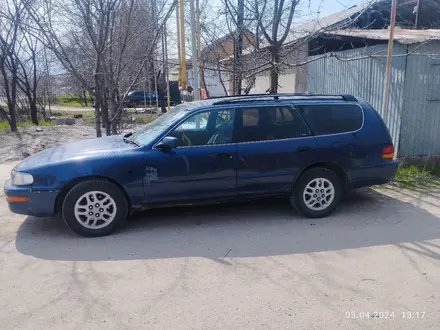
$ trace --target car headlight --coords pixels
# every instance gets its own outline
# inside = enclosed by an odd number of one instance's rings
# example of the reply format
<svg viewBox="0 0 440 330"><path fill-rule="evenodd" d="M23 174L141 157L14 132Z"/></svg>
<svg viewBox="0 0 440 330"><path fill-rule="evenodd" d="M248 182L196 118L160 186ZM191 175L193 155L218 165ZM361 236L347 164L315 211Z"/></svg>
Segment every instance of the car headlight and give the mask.
<svg viewBox="0 0 440 330"><path fill-rule="evenodd" d="M32 175L27 173L19 172L18 172L14 170L11 173L11 181L12 185L20 186L32 184L34 180Z"/></svg>

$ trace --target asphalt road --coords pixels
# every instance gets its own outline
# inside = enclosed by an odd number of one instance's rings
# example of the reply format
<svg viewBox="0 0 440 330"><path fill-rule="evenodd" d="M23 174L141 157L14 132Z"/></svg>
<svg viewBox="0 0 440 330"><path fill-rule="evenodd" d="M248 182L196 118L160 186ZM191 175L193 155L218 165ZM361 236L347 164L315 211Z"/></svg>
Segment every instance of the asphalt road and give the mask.
<svg viewBox="0 0 440 330"><path fill-rule="evenodd" d="M304 219L290 209L284 201L278 200L246 204L209 207L169 209L150 211L133 216L119 233L105 238L87 239L73 235L59 219L25 217L9 213L4 199L0 197L0 329L264 329L437 329L440 322L440 210L437 193L419 198L403 191L386 193L399 198L390 197L371 190L352 193L331 217L318 220ZM0 165L0 185L7 177L12 165Z"/></svg>

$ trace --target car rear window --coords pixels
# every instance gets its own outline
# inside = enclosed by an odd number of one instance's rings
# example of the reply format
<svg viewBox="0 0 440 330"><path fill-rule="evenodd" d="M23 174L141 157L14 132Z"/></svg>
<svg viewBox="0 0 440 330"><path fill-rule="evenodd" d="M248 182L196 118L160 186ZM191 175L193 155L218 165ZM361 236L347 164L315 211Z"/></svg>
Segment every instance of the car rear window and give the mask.
<svg viewBox="0 0 440 330"><path fill-rule="evenodd" d="M336 104L330 105L302 105L301 110L314 135L323 135L350 132L360 129L363 123L363 112L360 106L349 104Z"/></svg>

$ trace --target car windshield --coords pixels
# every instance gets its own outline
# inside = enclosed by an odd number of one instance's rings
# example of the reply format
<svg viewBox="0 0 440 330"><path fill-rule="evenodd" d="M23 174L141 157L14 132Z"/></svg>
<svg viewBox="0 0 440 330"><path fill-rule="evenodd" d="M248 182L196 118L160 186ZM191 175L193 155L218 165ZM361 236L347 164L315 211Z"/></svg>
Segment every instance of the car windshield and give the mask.
<svg viewBox="0 0 440 330"><path fill-rule="evenodd" d="M134 141L140 145L148 145L153 141L167 128L173 123L179 119L183 117L188 107L186 104L180 104L170 111L162 115L133 134L130 138Z"/></svg>

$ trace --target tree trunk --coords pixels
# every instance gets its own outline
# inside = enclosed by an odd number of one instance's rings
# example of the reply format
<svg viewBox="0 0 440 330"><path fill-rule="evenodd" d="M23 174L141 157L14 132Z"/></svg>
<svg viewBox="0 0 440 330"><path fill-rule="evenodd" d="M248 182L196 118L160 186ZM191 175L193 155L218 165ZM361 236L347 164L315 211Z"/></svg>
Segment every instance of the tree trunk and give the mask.
<svg viewBox="0 0 440 330"><path fill-rule="evenodd" d="M102 137L101 124L101 115L100 110L101 102L100 91L99 70L100 65L98 60L97 63L95 73L95 121L95 125L96 133L97 137Z"/></svg>
<svg viewBox="0 0 440 330"><path fill-rule="evenodd" d="M84 89L83 93L84 99L84 103L87 108L88 104L88 103L86 91Z"/></svg>
<svg viewBox="0 0 440 330"><path fill-rule="evenodd" d="M17 130L17 124L16 115L15 104L13 103L7 102L9 112L10 120L9 125L10 123L11 130L12 132L16 132Z"/></svg>
<svg viewBox="0 0 440 330"><path fill-rule="evenodd" d="M105 97L101 97L101 105L102 121L103 127L104 127L106 131L106 135L108 136L112 135L111 132L111 128L109 122L109 118L108 103L106 97L104 96Z"/></svg>
<svg viewBox="0 0 440 330"><path fill-rule="evenodd" d="M36 99L29 100L30 102L30 108L31 122L36 125L39 125L38 116L37 112L38 108L36 103Z"/></svg>
<svg viewBox="0 0 440 330"><path fill-rule="evenodd" d="M207 99L208 98L210 97L210 94L206 84L205 70L202 67L201 73L202 79L202 83L204 87Z"/></svg>
<svg viewBox="0 0 440 330"><path fill-rule="evenodd" d="M96 56L95 73L94 77L95 87L95 125L96 133L97 137L102 137L101 124L102 102L102 92L100 75L101 65L101 54L97 52Z"/></svg>
<svg viewBox="0 0 440 330"><path fill-rule="evenodd" d="M111 128L111 132L114 136L115 135L117 134L117 126L119 122L118 118L116 116L120 114L117 114L118 108L117 96L115 92L113 92L111 96L111 109L110 113L111 119L113 119L110 124Z"/></svg>
<svg viewBox="0 0 440 330"><path fill-rule="evenodd" d="M38 81L37 74L37 70L36 55L35 50L32 50L33 73L33 80L32 84L31 97L29 101L30 102L30 106L31 120L35 125L39 125L38 117L37 96ZM31 84L29 84L29 87L31 87Z"/></svg>
<svg viewBox="0 0 440 330"><path fill-rule="evenodd" d="M218 77L221 85L226 96L230 95L229 94L229 92L223 80L220 64L220 62L217 62L217 67Z"/></svg>
<svg viewBox="0 0 440 330"><path fill-rule="evenodd" d="M158 97L159 103L161 110L162 113L166 113L167 111L165 103L165 94L163 89L161 88L159 88L158 91Z"/></svg>
<svg viewBox="0 0 440 330"><path fill-rule="evenodd" d="M0 70L3 80L3 87L4 87L7 100L7 104L9 113L9 119L8 121L12 132L17 132L16 111L16 87L17 81L15 72L12 73L12 79L9 80L6 71L5 60L3 57L0 63Z"/></svg>
<svg viewBox="0 0 440 330"><path fill-rule="evenodd" d="M15 68L14 70L11 82L11 89L10 100L8 100L8 107L10 115L11 121L11 131L13 132L17 131L16 107L17 91L17 74Z"/></svg>
<svg viewBox="0 0 440 330"><path fill-rule="evenodd" d="M271 51L272 69L271 67L270 76L270 86L269 93L276 94L278 91L278 87L279 71L278 67L280 62L279 49L275 46L274 46Z"/></svg>

